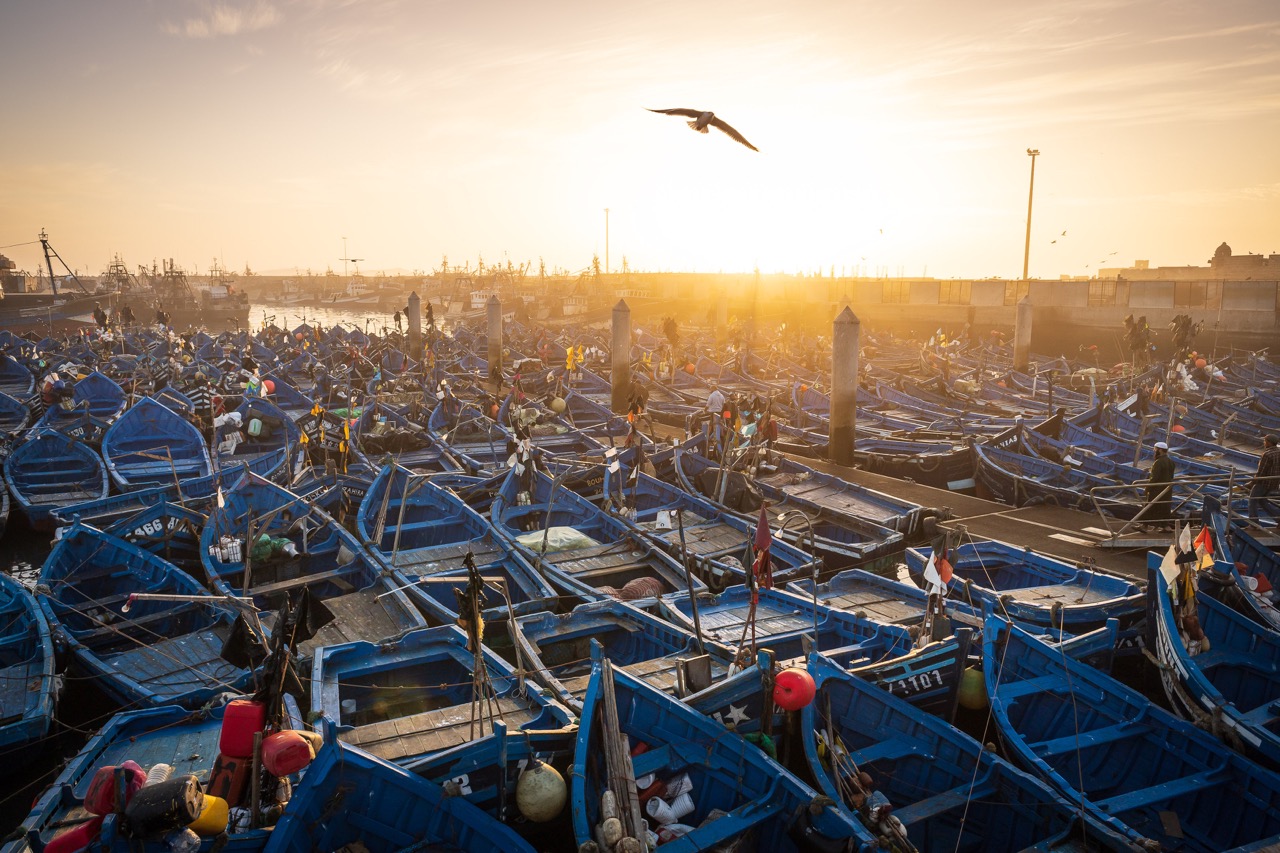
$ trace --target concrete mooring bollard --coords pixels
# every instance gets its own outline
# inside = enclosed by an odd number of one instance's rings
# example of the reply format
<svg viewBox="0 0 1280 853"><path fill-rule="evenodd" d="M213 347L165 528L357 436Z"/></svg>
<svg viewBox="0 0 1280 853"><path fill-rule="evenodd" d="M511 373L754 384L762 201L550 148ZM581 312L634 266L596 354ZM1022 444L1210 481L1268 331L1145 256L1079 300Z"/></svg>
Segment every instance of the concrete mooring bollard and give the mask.
<svg viewBox="0 0 1280 853"><path fill-rule="evenodd" d="M836 464L848 466L853 464L856 429L856 407L859 365L860 339L860 322L848 305L833 321L832 358L832 376L830 410L829 456Z"/></svg>
<svg viewBox="0 0 1280 853"><path fill-rule="evenodd" d="M503 324L501 303L495 293L486 303L488 335L487 348L487 355L489 367L489 377L495 384L495 392L501 389L503 365Z"/></svg>
<svg viewBox="0 0 1280 853"><path fill-rule="evenodd" d="M415 290L409 295L407 303L408 345L408 356L420 362L423 358L423 345L421 315L421 300Z"/></svg>
<svg viewBox="0 0 1280 853"><path fill-rule="evenodd" d="M631 315L625 300L619 300L612 313L611 382L611 396L612 410L617 414L625 414L627 410L630 385Z"/></svg>
<svg viewBox="0 0 1280 853"><path fill-rule="evenodd" d="M1014 370L1021 372L1027 372L1029 367L1033 318L1033 306L1028 296L1019 301L1016 308L1015 323L1013 363Z"/></svg>

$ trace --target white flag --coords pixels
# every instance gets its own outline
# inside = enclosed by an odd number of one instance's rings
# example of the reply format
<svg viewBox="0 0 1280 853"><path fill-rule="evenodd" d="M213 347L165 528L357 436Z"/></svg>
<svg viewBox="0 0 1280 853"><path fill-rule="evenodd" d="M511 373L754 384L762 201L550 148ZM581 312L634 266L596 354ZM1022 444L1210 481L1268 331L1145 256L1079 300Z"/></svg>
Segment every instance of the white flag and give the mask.
<svg viewBox="0 0 1280 853"><path fill-rule="evenodd" d="M935 555L931 553L927 564L924 570L924 578L926 582L927 590L930 594L944 594L946 590L945 584L942 580L937 568Z"/></svg>
<svg viewBox="0 0 1280 853"><path fill-rule="evenodd" d="M1193 547L1192 539L1190 529L1190 525L1182 525L1178 540L1178 549L1185 553L1191 552Z"/></svg>
<svg viewBox="0 0 1280 853"><path fill-rule="evenodd" d="M1172 585L1179 575L1181 571L1176 563L1176 548L1171 545L1164 556L1159 568L1162 576L1168 585Z"/></svg>

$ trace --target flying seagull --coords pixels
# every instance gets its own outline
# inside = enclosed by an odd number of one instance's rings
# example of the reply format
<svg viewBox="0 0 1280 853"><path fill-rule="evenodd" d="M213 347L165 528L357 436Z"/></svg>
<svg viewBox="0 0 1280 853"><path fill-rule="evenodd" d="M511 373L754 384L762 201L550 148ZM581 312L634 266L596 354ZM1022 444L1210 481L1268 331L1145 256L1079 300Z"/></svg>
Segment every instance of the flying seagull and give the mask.
<svg viewBox="0 0 1280 853"><path fill-rule="evenodd" d="M735 140L754 151L759 150L737 131L721 119L717 118L713 112L682 108L660 109L649 109L649 111L662 114L683 116L693 119L687 122L688 126L698 132L706 134L709 126L714 126Z"/></svg>

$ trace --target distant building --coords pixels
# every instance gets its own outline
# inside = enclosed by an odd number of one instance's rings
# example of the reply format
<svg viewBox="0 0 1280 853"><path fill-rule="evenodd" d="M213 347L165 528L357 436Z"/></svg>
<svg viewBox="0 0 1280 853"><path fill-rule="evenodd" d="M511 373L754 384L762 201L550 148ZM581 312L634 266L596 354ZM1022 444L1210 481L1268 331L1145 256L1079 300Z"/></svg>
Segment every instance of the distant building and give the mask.
<svg viewBox="0 0 1280 853"><path fill-rule="evenodd" d="M1280 254L1265 255L1259 254L1234 255L1230 246L1223 241L1208 261L1209 266L1179 266L1151 268L1148 260L1137 260L1132 267L1103 268L1098 271L1098 279L1122 279L1132 281L1273 281L1280 280Z"/></svg>
<svg viewBox="0 0 1280 853"><path fill-rule="evenodd" d="M21 293L26 292L28 288L26 275L16 270L16 266L13 261L4 255L0 253L0 292L7 293Z"/></svg>

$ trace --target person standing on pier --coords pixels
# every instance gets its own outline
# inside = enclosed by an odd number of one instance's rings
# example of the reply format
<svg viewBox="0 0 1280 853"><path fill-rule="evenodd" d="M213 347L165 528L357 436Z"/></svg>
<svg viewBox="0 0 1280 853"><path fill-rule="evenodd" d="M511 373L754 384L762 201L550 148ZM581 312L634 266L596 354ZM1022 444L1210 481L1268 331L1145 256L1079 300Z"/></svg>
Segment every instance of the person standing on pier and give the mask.
<svg viewBox="0 0 1280 853"><path fill-rule="evenodd" d="M1276 512L1268 497L1280 483L1276 478L1280 476L1280 449L1276 435L1267 435L1263 441L1263 452L1260 458L1257 471L1250 486L1248 511L1250 519L1254 524L1258 524L1260 511L1264 511L1273 519L1277 518Z"/></svg>
<svg viewBox="0 0 1280 853"><path fill-rule="evenodd" d="M1157 526L1167 526L1172 516L1172 483L1175 472L1175 466L1168 454L1168 445L1164 442L1157 442L1154 446L1154 460L1149 473L1149 484L1146 490L1146 497L1151 506L1146 516L1147 521Z"/></svg>

